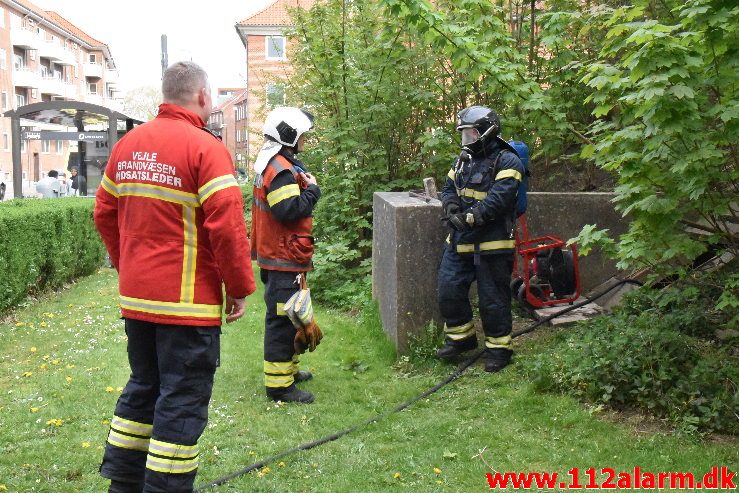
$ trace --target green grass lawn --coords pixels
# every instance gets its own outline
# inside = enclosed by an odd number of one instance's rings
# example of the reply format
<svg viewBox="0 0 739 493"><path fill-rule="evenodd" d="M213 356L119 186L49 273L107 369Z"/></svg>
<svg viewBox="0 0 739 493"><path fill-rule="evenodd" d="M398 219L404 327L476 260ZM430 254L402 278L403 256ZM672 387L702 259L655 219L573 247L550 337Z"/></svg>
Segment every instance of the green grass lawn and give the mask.
<svg viewBox="0 0 739 493"><path fill-rule="evenodd" d="M739 461L736 440L690 439L630 422L616 422L570 398L533 392L519 363L499 374L486 374L477 364L455 382L399 413L322 446L285 457L256 472L235 479L212 491L253 492L281 492L487 491L486 471L557 471L564 475L570 468L609 467L619 471L691 471L701 475L714 466L727 466L736 472ZM9 315L0 325L0 492L105 492L106 483L97 472L114 404L128 377L123 322L118 318L116 273L105 269L62 292L49 294ZM318 309L318 320L326 336L316 352L304 355L302 365L312 371L316 379L301 385L317 396L313 405L276 405L265 398L262 377L263 303L260 292L251 297L245 318L223 329L221 367L217 372L208 428L201 440L201 464L197 484L201 485L304 442L314 441L385 411L433 386L455 368L434 363L413 366L406 360L396 361L395 352L372 317L353 317ZM549 339L546 333L516 340L519 361L536 352Z"/></svg>

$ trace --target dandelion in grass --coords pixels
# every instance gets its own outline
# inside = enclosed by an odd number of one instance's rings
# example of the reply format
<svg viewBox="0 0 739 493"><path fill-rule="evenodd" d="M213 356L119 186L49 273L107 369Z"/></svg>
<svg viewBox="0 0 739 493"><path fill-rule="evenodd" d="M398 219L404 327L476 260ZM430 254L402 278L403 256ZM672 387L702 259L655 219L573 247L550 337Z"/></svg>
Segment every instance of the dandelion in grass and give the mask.
<svg viewBox="0 0 739 493"><path fill-rule="evenodd" d="M91 447L91 443L88 441L83 441L81 444L82 448L89 448Z"/></svg>
<svg viewBox="0 0 739 493"><path fill-rule="evenodd" d="M110 386L108 386L107 388L106 386L105 392L110 393L112 393L114 390L114 388Z"/></svg>

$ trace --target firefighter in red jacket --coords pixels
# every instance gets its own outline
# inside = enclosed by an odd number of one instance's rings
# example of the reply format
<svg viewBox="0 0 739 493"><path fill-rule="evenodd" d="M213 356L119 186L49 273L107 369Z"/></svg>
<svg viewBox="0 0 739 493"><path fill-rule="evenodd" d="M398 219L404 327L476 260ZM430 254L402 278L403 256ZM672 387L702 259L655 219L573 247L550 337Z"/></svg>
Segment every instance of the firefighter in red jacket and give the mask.
<svg viewBox="0 0 739 493"><path fill-rule="evenodd" d="M290 107L277 107L267 116L264 126L265 143L255 162L255 175L252 214L252 257L260 267L260 276L265 286L264 296L266 307L264 346L264 376L267 396L275 401L310 403L315 399L311 393L297 388L295 384L312 378L311 372L298 370L298 355L295 348L296 329L284 312L284 304L299 288L298 275L312 270L313 241L312 230L312 213L321 193L315 178L295 156L303 150L305 133L312 128L313 117L305 111Z"/></svg>
<svg viewBox="0 0 739 493"><path fill-rule="evenodd" d="M231 322L243 316L246 297L256 289L248 253L249 247L242 211L242 198L228 149L203 127L213 106L206 72L193 62L178 62L166 69L162 83L163 102L155 119L128 132L113 148L96 199L94 220L119 276L120 304L128 340L128 354L131 376L115 407L100 472L111 481L109 492L192 492L198 465L198 440L206 425L214 374L219 362L224 283L226 322Z"/></svg>

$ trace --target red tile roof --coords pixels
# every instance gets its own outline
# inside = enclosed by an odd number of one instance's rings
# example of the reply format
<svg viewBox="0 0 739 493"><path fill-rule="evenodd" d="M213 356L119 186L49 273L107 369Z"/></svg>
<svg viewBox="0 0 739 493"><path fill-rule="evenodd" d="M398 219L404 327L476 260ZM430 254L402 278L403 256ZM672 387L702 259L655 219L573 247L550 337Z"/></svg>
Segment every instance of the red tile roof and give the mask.
<svg viewBox="0 0 739 493"><path fill-rule="evenodd" d="M90 45L93 46L106 46L105 43L100 42L83 31L56 12L52 11L46 11L27 0L16 0L16 2L31 11L35 14L49 22L71 33Z"/></svg>
<svg viewBox="0 0 739 493"><path fill-rule="evenodd" d="M226 107L232 104L237 104L247 93L247 89L244 88L239 90L239 91L220 104L219 104L212 109L211 113L222 111Z"/></svg>
<svg viewBox="0 0 739 493"><path fill-rule="evenodd" d="M238 26L291 26L292 24L289 16L288 9L299 7L305 9L310 9L317 0L275 0L269 5L260 11L245 19L237 23Z"/></svg>
<svg viewBox="0 0 739 493"><path fill-rule="evenodd" d="M53 11L46 11L46 13L51 20L58 25L89 44L93 46L104 46L104 43L95 39L77 27L59 14Z"/></svg>

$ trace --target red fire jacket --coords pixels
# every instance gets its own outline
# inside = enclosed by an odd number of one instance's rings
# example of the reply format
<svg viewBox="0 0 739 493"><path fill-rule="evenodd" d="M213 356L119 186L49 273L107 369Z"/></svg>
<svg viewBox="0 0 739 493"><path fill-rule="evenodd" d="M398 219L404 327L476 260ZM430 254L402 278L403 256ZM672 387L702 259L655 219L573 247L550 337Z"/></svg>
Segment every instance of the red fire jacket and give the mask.
<svg viewBox="0 0 739 493"><path fill-rule="evenodd" d="M256 260L260 268L279 271L306 272L312 270L313 243L311 214L314 206L320 196L320 190L315 184L301 189L298 174L291 161L281 154L277 154L271 160L263 172L255 180L253 196L251 242L252 240L252 258ZM276 185L275 178L286 169L290 171L292 178Z"/></svg>
<svg viewBox="0 0 739 493"><path fill-rule="evenodd" d="M249 256L250 247L245 227L241 192L235 179L232 161L225 146L202 128L205 124L199 116L177 105L162 104L155 119L128 132L113 148L96 199L94 219L114 266L118 270L121 310L124 317L158 323L203 326L220 325L223 299L222 282L228 295L239 299L255 292L255 283Z"/></svg>

